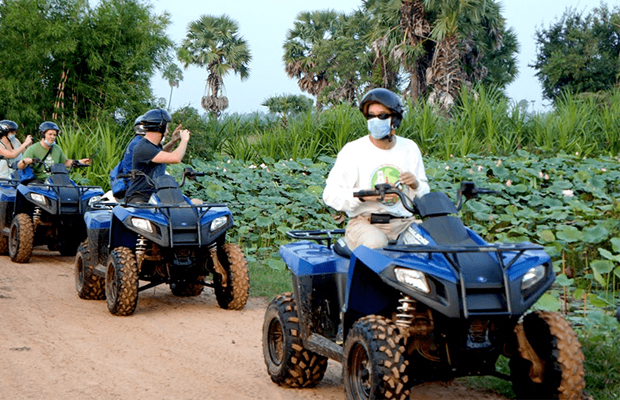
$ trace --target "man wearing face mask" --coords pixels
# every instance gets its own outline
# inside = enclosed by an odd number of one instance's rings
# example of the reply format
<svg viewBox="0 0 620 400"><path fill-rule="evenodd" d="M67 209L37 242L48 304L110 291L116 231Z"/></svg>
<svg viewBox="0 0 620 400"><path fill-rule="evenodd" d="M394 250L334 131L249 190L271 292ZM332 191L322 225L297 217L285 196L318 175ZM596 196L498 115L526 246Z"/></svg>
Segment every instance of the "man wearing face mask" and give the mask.
<svg viewBox="0 0 620 400"><path fill-rule="evenodd" d="M410 212L405 209L396 195L388 195L383 202L376 200L363 200L353 197L353 193L362 190L374 189L376 183L402 184L402 188L409 197L422 196L430 191L420 150L414 141L394 135L401 123L403 114L403 105L396 94L386 89L378 88L370 91L364 96L360 104L360 110L366 118L368 129L370 134L345 145L338 155L335 163L327 178L323 196L325 204L339 211L346 212L350 219L346 229L345 240L350 250L362 245L371 248L380 248L386 246L390 240L395 240L415 219Z"/></svg>
<svg viewBox="0 0 620 400"><path fill-rule="evenodd" d="M60 147L55 143L60 129L54 122L46 121L39 125L39 132L42 137L40 141L27 148L23 155L23 157L17 164L17 169L23 169L29 165L32 167L36 181L42 182L46 179L48 175L43 165L39 164L33 164L33 158L41 160L49 169L53 164L62 163L69 169L74 163L74 159L68 159ZM90 165L91 160L88 158L77 160L83 164Z"/></svg>

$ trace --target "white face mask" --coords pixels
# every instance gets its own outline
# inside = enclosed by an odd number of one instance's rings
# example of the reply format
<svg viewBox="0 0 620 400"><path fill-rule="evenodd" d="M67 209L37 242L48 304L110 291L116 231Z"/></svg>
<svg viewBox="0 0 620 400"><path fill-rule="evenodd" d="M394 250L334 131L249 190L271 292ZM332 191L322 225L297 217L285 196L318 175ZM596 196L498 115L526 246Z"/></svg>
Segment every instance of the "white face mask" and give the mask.
<svg viewBox="0 0 620 400"><path fill-rule="evenodd" d="M8 139L11 140L14 138L15 138L15 134L14 133L10 133L9 135L8 133Z"/></svg>
<svg viewBox="0 0 620 400"><path fill-rule="evenodd" d="M44 140L45 144L49 147L52 147L54 145L55 141L54 141L50 143L45 139Z"/></svg>
<svg viewBox="0 0 620 400"><path fill-rule="evenodd" d="M385 139L390 135L391 129L391 117L386 119L382 120L378 118L372 118L367 121L368 130L370 131L370 135L374 138L378 140Z"/></svg>

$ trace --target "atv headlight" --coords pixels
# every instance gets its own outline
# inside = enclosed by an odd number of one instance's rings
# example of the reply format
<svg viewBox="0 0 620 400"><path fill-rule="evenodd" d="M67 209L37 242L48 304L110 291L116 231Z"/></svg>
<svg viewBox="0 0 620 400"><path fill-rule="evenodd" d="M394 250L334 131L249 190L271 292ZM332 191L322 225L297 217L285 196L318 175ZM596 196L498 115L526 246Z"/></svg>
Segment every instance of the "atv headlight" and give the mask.
<svg viewBox="0 0 620 400"><path fill-rule="evenodd" d="M132 218L131 221L132 225L137 228L144 231L149 233L153 233L153 228L151 222L145 219L139 218Z"/></svg>
<svg viewBox="0 0 620 400"><path fill-rule="evenodd" d="M521 290L524 291L532 287L542 280L545 274L545 269L544 265L539 265L528 270L522 279L521 286Z"/></svg>
<svg viewBox="0 0 620 400"><path fill-rule="evenodd" d="M214 219L211 224L210 230L213 231L214 231L220 228L225 225L228 221L228 216L223 216Z"/></svg>
<svg viewBox="0 0 620 400"><path fill-rule="evenodd" d="M96 195L92 197L88 200L88 207L93 207L93 205L101 200L102 196L98 195Z"/></svg>
<svg viewBox="0 0 620 400"><path fill-rule="evenodd" d="M415 289L424 293L430 293L430 288L426 279L425 275L421 272L416 270L403 268L395 268L394 271L396 277L398 281L414 288Z"/></svg>
<svg viewBox="0 0 620 400"><path fill-rule="evenodd" d="M31 192L30 194L30 198L34 201L41 204L45 205L47 204L46 199L47 198L43 195L38 193Z"/></svg>

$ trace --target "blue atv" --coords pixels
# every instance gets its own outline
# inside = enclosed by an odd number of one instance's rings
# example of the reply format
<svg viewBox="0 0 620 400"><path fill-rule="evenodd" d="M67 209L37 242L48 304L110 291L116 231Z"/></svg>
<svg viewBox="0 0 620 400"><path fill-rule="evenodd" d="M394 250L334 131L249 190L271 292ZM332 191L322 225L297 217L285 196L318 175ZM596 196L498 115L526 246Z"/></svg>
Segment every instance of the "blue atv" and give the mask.
<svg viewBox="0 0 620 400"><path fill-rule="evenodd" d="M432 192L412 202L402 191L387 184L379 184L372 190L357 192L356 197L398 195L407 209L422 219L421 223L413 223L396 241L381 249L370 249L363 245L350 252L343 238L336 240L345 230L290 231L289 236L300 241L281 246L280 255L292 273L294 292L280 295L271 301L266 311L263 328L263 350L265 362L272 381L282 386L299 388L316 386L324 376L328 358L342 363L346 398L350 400L389 399L407 399L412 387L426 381L447 380L463 376L490 375L510 380L518 398L553 398L580 399L585 386L583 356L577 337L568 322L560 314L543 311L526 312L555 280L551 260L542 247L528 242L490 244L464 225L457 215L463 201L491 191L477 188L471 182L464 182L458 192L456 207L443 192ZM495 367L500 355L509 358L510 375L501 373Z"/></svg>
<svg viewBox="0 0 620 400"><path fill-rule="evenodd" d="M79 245L86 237L86 231L83 218L90 203L99 199L103 194L102 188L95 186L85 186L77 185L69 176L70 172L64 164L54 164L49 167L45 166L46 171L50 174L44 183L31 182L27 184L21 183L15 188L12 211L9 204L11 197L12 189L7 189L0 199L2 203L6 200L6 204L0 205L5 211L1 229L2 240L8 240L8 250L11 260L18 263L25 263L29 261L34 247L40 245L47 245L49 250L58 251L64 256L72 256L76 254L76 250ZM74 160L72 168L89 167ZM41 160L33 159L33 162L45 165ZM9 224L9 214L11 219Z"/></svg>
<svg viewBox="0 0 620 400"><path fill-rule="evenodd" d="M75 262L75 278L78 295L83 299L106 299L109 311L114 315L125 316L133 314L136 308L139 292L166 283L175 296L199 296L205 286L213 287L218 304L223 309L240 310L244 308L249 294L249 277L246 260L240 246L226 242L226 231L234 225L232 215L226 204L194 204L184 195L175 179L169 175L162 175L150 181L155 190L148 203L131 203L101 202L84 216L89 238L80 245ZM183 173L182 187L186 178L194 178L203 174L186 167ZM146 175L133 170L128 176L132 179L138 174ZM139 287L139 281L149 282Z"/></svg>
<svg viewBox="0 0 620 400"><path fill-rule="evenodd" d="M19 178L17 176L7 179L0 179L0 255L4 255L8 253L8 237L11 223L13 216L13 211L17 189L19 183Z"/></svg>

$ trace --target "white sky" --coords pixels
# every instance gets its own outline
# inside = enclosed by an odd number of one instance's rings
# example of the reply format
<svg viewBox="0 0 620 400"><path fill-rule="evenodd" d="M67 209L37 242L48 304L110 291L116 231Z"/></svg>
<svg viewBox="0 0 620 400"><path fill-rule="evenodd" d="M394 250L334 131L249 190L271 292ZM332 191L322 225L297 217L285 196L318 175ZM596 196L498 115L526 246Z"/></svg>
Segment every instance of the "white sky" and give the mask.
<svg viewBox="0 0 620 400"><path fill-rule="evenodd" d="M308 94L300 91L295 80L289 79L284 70L282 45L299 12L331 9L347 13L359 8L362 4L360 0L314 0L310 1L292 0L223 0L217 1L173 0L151 0L156 13L169 12L171 16L171 23L168 29L169 36L178 46L186 34L188 24L204 14L219 16L225 13L238 22L241 36L248 42L253 59L250 64L250 78L242 82L237 75L231 74L224 77L225 93L229 100L228 113L249 113L257 111L267 112L267 108L260 105L264 100L272 96L284 94ZM507 24L516 31L520 45L518 60L519 74L516 81L506 88L508 94L515 102L526 98L536 110L540 110L549 102L543 101L541 88L534 74L535 70L527 66L534 63L536 55L535 30L548 27L559 19L568 8L587 13L600 4L599 0L502 0L502 5ZM171 110L189 105L203 113L200 100L205 93L206 70L190 67L183 71L183 79L178 88L173 88ZM152 87L156 96L168 100L170 93L170 85L159 75L152 80ZM606 2L613 7L614 0Z"/></svg>

